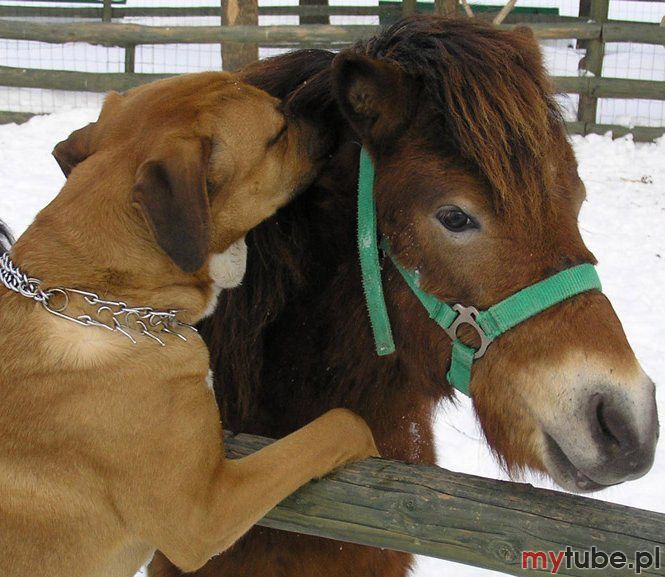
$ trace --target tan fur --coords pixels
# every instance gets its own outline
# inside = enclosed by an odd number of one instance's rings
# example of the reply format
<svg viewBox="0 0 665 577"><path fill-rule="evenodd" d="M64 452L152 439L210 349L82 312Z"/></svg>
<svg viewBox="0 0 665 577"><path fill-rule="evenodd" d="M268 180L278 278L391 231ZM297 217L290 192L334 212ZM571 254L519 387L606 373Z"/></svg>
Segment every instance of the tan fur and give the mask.
<svg viewBox="0 0 665 577"><path fill-rule="evenodd" d="M143 337L136 346L119 334L76 325L49 315L39 304L1 288L0 293L0 391L0 574L4 577L36 577L46 566L50 577L130 577L158 548L183 570L192 571L232 544L271 508L302 484L350 461L377 453L365 422L347 410L335 410L258 453L238 461L225 461L220 420L208 378L209 354L199 336L189 335L188 343L169 336L165 348ZM44 288L61 285L94 291L110 299L122 299L131 304L184 310L182 319L193 323L202 316L215 292L208 262L244 236L247 231L286 202L315 170L308 127L291 119L286 136L273 146L266 145L285 122L276 100L224 73L205 73L166 80L108 98L99 120L54 152L71 176L61 192L13 247L12 258L24 271L43 280ZM187 172L203 159L209 159L198 176L207 204L186 210L183 219L206 215L192 232L210 240L203 265L192 273L185 272L156 241L170 230L155 230L144 205L132 203L145 161L166 162L170 178L197 180L197 173ZM81 301L72 302L72 312L94 312ZM210 149L202 156L200 142L209 142ZM167 238L168 251L176 245Z"/></svg>

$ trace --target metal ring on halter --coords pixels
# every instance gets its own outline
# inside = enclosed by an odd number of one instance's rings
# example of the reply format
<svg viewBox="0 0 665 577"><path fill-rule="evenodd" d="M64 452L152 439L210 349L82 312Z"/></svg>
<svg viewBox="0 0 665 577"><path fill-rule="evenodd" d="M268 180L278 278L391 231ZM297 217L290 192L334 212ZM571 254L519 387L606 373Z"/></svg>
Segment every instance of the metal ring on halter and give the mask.
<svg viewBox="0 0 665 577"><path fill-rule="evenodd" d="M474 355L474 359L479 359L484 355L489 345L493 339L489 338L483 330L478 324L476 320L479 312L476 308L471 306L467 307L460 304L455 304L452 308L458 312L458 316L448 328L444 330L453 341L457 339L457 331L460 326L465 324L470 326L476 331L480 338L481 343L479 348Z"/></svg>

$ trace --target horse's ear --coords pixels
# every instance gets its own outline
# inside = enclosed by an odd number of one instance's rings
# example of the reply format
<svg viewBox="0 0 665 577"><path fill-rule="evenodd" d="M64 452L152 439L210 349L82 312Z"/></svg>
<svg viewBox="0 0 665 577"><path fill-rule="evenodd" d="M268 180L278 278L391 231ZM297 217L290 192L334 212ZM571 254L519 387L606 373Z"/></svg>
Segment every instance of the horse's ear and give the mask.
<svg viewBox="0 0 665 577"><path fill-rule="evenodd" d="M208 138L195 139L174 139L154 151L150 158L141 164L137 171L135 184L132 193L133 202L142 214L158 245L182 271L190 273L197 271L205 262L209 252L211 216L206 183L206 174L212 146Z"/></svg>
<svg viewBox="0 0 665 577"><path fill-rule="evenodd" d="M333 62L333 88L341 110L361 137L376 146L385 144L395 138L408 121L415 104L416 96L415 82L410 78L395 64L348 52L339 54Z"/></svg>
<svg viewBox="0 0 665 577"><path fill-rule="evenodd" d="M82 128L71 133L69 137L56 145L52 153L66 178L71 172L78 164L86 159L92 153L91 148L92 134L96 123L93 122Z"/></svg>

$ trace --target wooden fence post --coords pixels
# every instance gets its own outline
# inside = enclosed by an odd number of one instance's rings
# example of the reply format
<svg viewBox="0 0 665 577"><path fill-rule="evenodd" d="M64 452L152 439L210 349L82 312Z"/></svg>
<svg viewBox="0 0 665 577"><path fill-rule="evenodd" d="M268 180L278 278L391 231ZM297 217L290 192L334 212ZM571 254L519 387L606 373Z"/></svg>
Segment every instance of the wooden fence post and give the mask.
<svg viewBox="0 0 665 577"><path fill-rule="evenodd" d="M581 20L590 18L591 10L591 0L579 0L578 18ZM586 50L588 49L588 41L577 39L576 42L576 48Z"/></svg>
<svg viewBox="0 0 665 577"><path fill-rule="evenodd" d="M587 46L586 54L580 62L579 68L583 71L587 71L599 78L602 74L602 67L604 55L604 39L601 27L601 33L599 38L590 40ZM597 97L593 95L580 95L578 109L578 120L586 124L595 124L598 102ZM601 25L607 21L608 17L609 0L591 0L589 15L592 20Z"/></svg>
<svg viewBox="0 0 665 577"><path fill-rule="evenodd" d="M417 0L402 0L402 15L407 16L413 14L417 11Z"/></svg>
<svg viewBox="0 0 665 577"><path fill-rule="evenodd" d="M124 69L125 73L131 74L135 72L135 57L136 45L125 45L125 65Z"/></svg>
<svg viewBox="0 0 665 577"><path fill-rule="evenodd" d="M112 22L112 0L103 0L102 21L105 22Z"/></svg>
<svg viewBox="0 0 665 577"><path fill-rule="evenodd" d="M451 17L456 15L458 6L458 0L435 0L435 4L434 7L435 13L439 15Z"/></svg>
<svg viewBox="0 0 665 577"><path fill-rule="evenodd" d="M309 15L305 14L300 16L299 20L300 24L329 24L329 17L325 15ZM328 0L300 0L299 2L300 6L328 6Z"/></svg>
<svg viewBox="0 0 665 577"><path fill-rule="evenodd" d="M222 26L226 26L249 25L258 26L258 0L221 0L222 12L221 22ZM228 71L236 71L246 65L258 60L258 44L246 42L242 43L227 41L221 43L223 70Z"/></svg>

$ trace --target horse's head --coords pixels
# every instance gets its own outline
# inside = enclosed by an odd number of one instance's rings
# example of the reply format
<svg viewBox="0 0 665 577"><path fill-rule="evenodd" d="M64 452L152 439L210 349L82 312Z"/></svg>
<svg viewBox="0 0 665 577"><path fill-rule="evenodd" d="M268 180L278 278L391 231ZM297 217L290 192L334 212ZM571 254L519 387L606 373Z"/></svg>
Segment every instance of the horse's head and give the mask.
<svg viewBox="0 0 665 577"><path fill-rule="evenodd" d="M502 31L469 21L417 17L397 23L367 43L342 52L333 63L333 86L341 108L373 158L376 169L375 191L380 234L389 241L394 258L405 268L419 271L421 287L441 300L485 309L519 290L574 265L596 262L580 236L577 219L585 193L544 69L537 43L528 30ZM654 386L637 361L609 301L598 291L590 291L547 309L500 336L474 366L470 392L489 444L510 468L530 468L546 472L563 487L577 491L593 490L642 476L652 464L658 431ZM452 343L440 327L433 323L394 267L385 266L384 279L397 348L416 361L413 370L424 372L433 380L444 381ZM473 332L461 336L473 344Z"/></svg>

